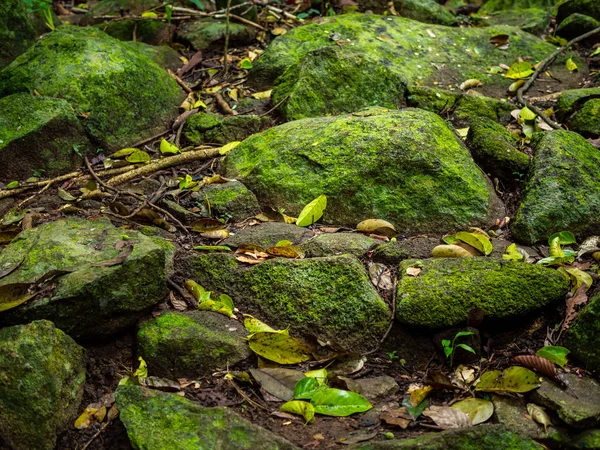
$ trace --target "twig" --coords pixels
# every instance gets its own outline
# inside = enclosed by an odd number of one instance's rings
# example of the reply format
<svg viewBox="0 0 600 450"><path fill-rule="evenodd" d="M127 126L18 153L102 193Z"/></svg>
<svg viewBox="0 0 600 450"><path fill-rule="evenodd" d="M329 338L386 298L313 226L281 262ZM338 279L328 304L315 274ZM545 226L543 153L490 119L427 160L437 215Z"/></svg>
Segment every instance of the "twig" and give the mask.
<svg viewBox="0 0 600 450"><path fill-rule="evenodd" d="M366 353L366 355L374 353L379 350L379 349L383 343L387 338L393 327L395 320L396 305L397 291L397 277L396 277L393 284L392 299L392 309L391 320L389 325L385 333L379 342L376 348L370 352Z"/></svg>
<svg viewBox="0 0 600 450"><path fill-rule="evenodd" d="M18 205L15 209L19 209L21 208L27 203L31 201L35 198L40 195L51 187L52 183L47 183L41 190L29 197L25 199L20 203Z"/></svg>
<svg viewBox="0 0 600 450"><path fill-rule="evenodd" d="M168 286L177 291L179 294L186 302L191 309L197 309L198 307L198 302L194 301L187 296L181 287L174 282L170 279L167 279L167 282Z"/></svg>
<svg viewBox="0 0 600 450"><path fill-rule="evenodd" d="M173 72L169 69L168 70L169 75L173 77L176 81L185 91L189 93L193 93L193 90L180 78Z"/></svg>
<svg viewBox="0 0 600 450"><path fill-rule="evenodd" d="M254 2L250 1L236 5L230 6L229 10L240 9L240 8L248 5L253 6L254 6ZM211 13L210 14L214 16L221 14L223 14L227 12L227 7L226 9L218 10Z"/></svg>
<svg viewBox="0 0 600 450"><path fill-rule="evenodd" d="M175 145L178 149L180 146L180 140L182 131L185 124L185 120L183 120L179 126L176 133Z"/></svg>
<svg viewBox="0 0 600 450"><path fill-rule="evenodd" d="M522 87L517 90L517 98L520 104L528 108L535 113L546 123L551 127L555 129L559 129L563 128L560 124L547 117L543 111L524 99L523 95L528 91L535 81L538 76L554 61L559 54L573 45L594 35L600 33L600 27L575 38L570 41L564 46L556 50L548 57L540 63L535 71L532 75Z"/></svg>
<svg viewBox="0 0 600 450"><path fill-rule="evenodd" d="M152 141L161 137L169 133L171 130L168 129L155 135L151 137L138 142L132 145L132 147L138 147Z"/></svg>
<svg viewBox="0 0 600 450"><path fill-rule="evenodd" d="M256 408L261 408L259 409L267 410L268 409L253 400L244 393L237 385L232 379L226 381L237 391L237 392L240 396L252 406Z"/></svg>
<svg viewBox="0 0 600 450"><path fill-rule="evenodd" d="M231 0L227 0L226 17L225 43L224 44L224 74L227 75L228 71L228 49L230 34L230 16Z"/></svg>
<svg viewBox="0 0 600 450"><path fill-rule="evenodd" d="M260 115L259 117L263 117L271 113L277 109L280 106L290 97L290 95L289 93L286 97L279 102L272 108L266 112Z"/></svg>
<svg viewBox="0 0 600 450"><path fill-rule="evenodd" d="M216 93L212 94L216 101L219 107L227 114L233 115L237 115L238 113L232 109L219 93Z"/></svg>
<svg viewBox="0 0 600 450"><path fill-rule="evenodd" d="M107 181L108 185L115 186L124 183L140 176L144 176L159 170L175 166L197 160L205 160L219 156L220 148L214 148L212 149L204 149L185 152L181 154L173 156L148 164L112 178Z"/></svg>
<svg viewBox="0 0 600 450"><path fill-rule="evenodd" d="M260 25L256 23L237 15L229 13L230 18L245 24L252 27L256 28L262 31L268 31L267 29ZM222 14L217 15L213 16L218 19L221 18L226 18L226 15Z"/></svg>

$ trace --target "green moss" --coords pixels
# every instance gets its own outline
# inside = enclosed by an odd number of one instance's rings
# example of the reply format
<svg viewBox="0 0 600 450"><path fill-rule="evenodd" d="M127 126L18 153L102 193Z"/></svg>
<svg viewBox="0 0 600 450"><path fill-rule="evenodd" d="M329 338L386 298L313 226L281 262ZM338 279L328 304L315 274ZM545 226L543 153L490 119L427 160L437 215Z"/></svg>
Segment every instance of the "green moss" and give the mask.
<svg viewBox="0 0 600 450"><path fill-rule="evenodd" d="M512 231L515 238L525 243L534 243L546 238L556 231L567 230L579 235L600 233L600 221L597 213L600 209L600 156L595 148L577 133L565 131L555 131L550 133L541 133L534 135L532 142L534 157L521 201L513 223Z"/></svg>
<svg viewBox="0 0 600 450"><path fill-rule="evenodd" d="M0 435L10 447L16 450L55 450L57 437L74 421L82 397L85 380L85 351L68 336L48 321L36 321L27 325L8 327L0 329L0 340L2 347L0 354Z"/></svg>
<svg viewBox="0 0 600 450"><path fill-rule="evenodd" d="M360 258L365 255L367 251L374 247L379 241L359 233L325 233L311 239L305 243L301 245L307 257L319 257L332 256L342 254L350 254Z"/></svg>
<svg viewBox="0 0 600 450"><path fill-rule="evenodd" d="M497 177L500 177L506 180L511 180L515 178L515 172L518 174L526 174L530 163L529 157L526 154L519 151L515 146L516 142L512 135L506 131L506 129L492 120L483 118L475 121L470 127L467 138L467 144L476 162L487 172Z"/></svg>
<svg viewBox="0 0 600 450"><path fill-rule="evenodd" d="M0 99L0 180L6 181L16 179L23 179L31 176L34 170L45 169L47 175L57 175L77 167L82 159L74 150L75 146L82 155L92 150L92 146L68 103L64 100L33 96L25 93L8 96Z"/></svg>
<svg viewBox="0 0 600 450"><path fill-rule="evenodd" d="M184 131L184 136L187 142L194 145L199 145L203 143L211 143L224 144L235 141L242 141L251 135L259 132L266 123L266 120L254 115L240 115L227 117L223 119L216 114L208 113L197 113L188 118Z"/></svg>
<svg viewBox="0 0 600 450"><path fill-rule="evenodd" d="M389 111L382 109L371 109L365 112L329 118L305 119L281 125L251 137L238 146L224 159L223 170L226 177L239 179L254 192L261 203L284 208L289 215L297 215L303 206L321 194L327 194L328 204L322 222L353 226L371 216L391 221L398 231L405 233L441 232L489 222L489 211L497 207L498 201L462 143L439 116L420 110Z"/></svg>
<svg viewBox="0 0 600 450"><path fill-rule="evenodd" d="M597 98L586 101L580 111L572 118L567 122L570 129L577 131L583 134L596 136L600 135L600 98Z"/></svg>
<svg viewBox="0 0 600 450"><path fill-rule="evenodd" d="M600 3L595 0L568 0L561 3L558 7L558 11L556 17L556 22L560 24L563 20L572 14L577 13L589 16L599 21L600 21Z"/></svg>
<svg viewBox="0 0 600 450"><path fill-rule="evenodd" d="M2 71L0 78L0 97L19 92L31 92L36 91L45 96L65 98L77 112L90 116L81 122L88 133L105 148L118 149L153 134L178 113L177 108L183 96L175 81L162 69L147 57L96 29L67 26L62 26L39 41L30 49Z"/></svg>
<svg viewBox="0 0 600 450"><path fill-rule="evenodd" d="M49 223L22 233L0 254L0 266L13 265L23 260L18 269L0 281L0 285L24 281L32 281L52 270L64 270L72 272L59 278L58 284L51 297L29 302L0 315L0 323L13 324L42 318L51 320L64 331L75 337L104 336L109 335L131 325L150 308L166 296L165 275L170 262L166 260L166 248L157 245L149 238L137 232L128 230L127 239L133 241L134 250L122 264L106 267L93 267L92 263L108 260L117 256L121 250L115 250L115 244L124 239L124 232L112 226L108 220L68 219Z"/></svg>
<svg viewBox="0 0 600 450"><path fill-rule="evenodd" d="M301 336L316 335L323 339L335 342L347 349L357 351L373 348L386 330L390 312L373 287L363 267L357 259L349 255L325 258L315 258L303 260L272 259L251 267L239 266L233 255L199 255L190 260L190 277L201 283L205 288L229 294L240 307L251 314L255 314L272 326L282 328L290 327L290 331Z"/></svg>
<svg viewBox="0 0 600 450"><path fill-rule="evenodd" d="M225 39L226 25L225 20L218 20L210 18L184 23L177 30L178 38L188 43L196 50L204 50L212 47L216 44L220 44ZM233 22L229 23L230 45L234 45L238 43L248 44L248 42L252 41L255 35L255 29Z"/></svg>
<svg viewBox="0 0 600 450"><path fill-rule="evenodd" d="M555 0L488 0L480 11L481 14L486 14L492 12L500 11L504 12L512 10L520 10L532 8L544 9L548 9L556 3Z"/></svg>
<svg viewBox="0 0 600 450"><path fill-rule="evenodd" d="M596 28L600 27L600 21L586 15L577 13L573 13L564 19L557 28L555 34L569 40L575 38Z"/></svg>
<svg viewBox="0 0 600 450"><path fill-rule="evenodd" d="M563 91L559 96L557 104L559 109L559 113L564 116L574 113L574 109L578 107L586 101L595 98L600 98L600 87L594 88L575 89Z"/></svg>
<svg viewBox="0 0 600 450"><path fill-rule="evenodd" d="M422 260L422 270L418 277L406 276L406 269L415 263L415 259L401 262L399 270L401 277L398 284L398 299L395 319L404 324L434 328L454 326L465 323L469 311L474 308L481 308L485 311L486 317L495 318L519 317L548 304L562 300L567 291L568 283L562 275L555 270L531 264L490 260L482 257L472 258Z"/></svg>
<svg viewBox="0 0 600 450"><path fill-rule="evenodd" d="M535 8L527 8L525 9L515 9L503 10L487 13L479 19L478 24L482 24L487 26L492 25L507 25L520 28L524 31L537 35L541 35L548 27L550 23L550 14L547 9Z"/></svg>
<svg viewBox="0 0 600 450"><path fill-rule="evenodd" d="M127 429L128 435L133 447L140 450L207 450L220 449L253 450L258 448L266 450L293 450L297 448L280 437L251 423L228 408L207 408L176 395L143 388L139 386L119 386L116 395L116 401L120 411L120 418Z"/></svg>
<svg viewBox="0 0 600 450"><path fill-rule="evenodd" d="M246 334L241 325L218 313L202 311L196 311L188 313L165 313L157 318L144 323L138 333L138 352L148 363L150 375L178 378L184 377L192 379L203 376L227 365L233 366L252 355L245 341Z"/></svg>
<svg viewBox="0 0 600 450"><path fill-rule="evenodd" d="M95 27L103 31L109 35L121 41L130 41L134 40L134 34L136 42L141 42L153 45L158 45L169 42L169 38L171 30L168 24L157 20L139 20L130 19L124 20L113 21L96 25Z"/></svg>
<svg viewBox="0 0 600 450"><path fill-rule="evenodd" d="M0 70L7 66L13 60L18 56L27 50L27 48L34 44L36 38L36 34L33 26L27 13L25 3L20 0L3 0L0 4L0 41L2 44L0 47Z"/></svg>
<svg viewBox="0 0 600 450"><path fill-rule="evenodd" d="M239 181L234 180L223 184L211 184L202 189L199 193L200 200L197 204L208 212L207 198L210 205L211 215L219 217L229 218L235 221L240 221L254 215L260 213L260 207L255 195L250 191Z"/></svg>
<svg viewBox="0 0 600 450"><path fill-rule="evenodd" d="M313 236L312 231L306 228L280 222L267 222L243 229L233 235L228 237L224 242L225 245L236 247L243 244L252 244L259 245L265 248L275 246L280 240L288 240L296 244L300 244Z"/></svg>
<svg viewBox="0 0 600 450"><path fill-rule="evenodd" d="M579 314L569 328L565 341L565 345L570 349L573 355L583 363L586 370L595 371L600 370L600 295L595 295Z"/></svg>
<svg viewBox="0 0 600 450"><path fill-rule="evenodd" d="M182 62L179 57L179 53L172 48L166 45L158 45L160 46L149 45L142 42L127 41L125 44L147 56L162 68L174 70L182 66Z"/></svg>

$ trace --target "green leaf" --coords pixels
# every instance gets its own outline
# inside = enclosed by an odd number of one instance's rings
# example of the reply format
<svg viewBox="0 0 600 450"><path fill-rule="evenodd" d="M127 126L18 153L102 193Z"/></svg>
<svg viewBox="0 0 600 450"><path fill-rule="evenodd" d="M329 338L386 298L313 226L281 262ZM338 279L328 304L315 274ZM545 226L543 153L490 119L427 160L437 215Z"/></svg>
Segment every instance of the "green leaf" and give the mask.
<svg viewBox="0 0 600 450"><path fill-rule="evenodd" d="M186 289L193 295L196 300L200 302L206 294L207 292L203 287L196 282L192 280L186 280L185 285ZM210 298L210 294L209 296L204 298L206 299Z"/></svg>
<svg viewBox="0 0 600 450"><path fill-rule="evenodd" d="M551 245L554 239L558 237L559 239L559 244L562 245L576 244L576 239L572 232L566 231L562 231L553 234L548 238L548 242L550 246Z"/></svg>
<svg viewBox="0 0 600 450"><path fill-rule="evenodd" d="M169 142L165 139L162 139L160 146L160 152L163 154L177 154L181 153L180 149L175 145L174 144Z"/></svg>
<svg viewBox="0 0 600 450"><path fill-rule="evenodd" d="M7 189L14 189L18 187L19 186L19 182L17 181L13 181L7 184Z"/></svg>
<svg viewBox="0 0 600 450"><path fill-rule="evenodd" d="M456 244L457 241L458 243L458 240L455 235L454 235L443 236L442 240L445 244L452 245Z"/></svg>
<svg viewBox="0 0 600 450"><path fill-rule="evenodd" d="M572 72L578 70L578 66L577 65L573 60L572 58L568 58L566 61L566 65L565 63L567 69Z"/></svg>
<svg viewBox="0 0 600 450"><path fill-rule="evenodd" d="M276 243L275 247L283 247L292 246L293 244L294 243L288 240L281 240Z"/></svg>
<svg viewBox="0 0 600 450"><path fill-rule="evenodd" d="M428 405L428 400L424 399L420 404L415 407L413 407L411 403L409 398L405 398L402 403L402 404L407 410L410 415L413 419L413 420L417 420L418 418L423 412Z"/></svg>
<svg viewBox="0 0 600 450"><path fill-rule="evenodd" d="M226 306L233 312L234 308L234 304L232 298L229 296L225 294L221 294L218 298L218 300L224 304Z"/></svg>
<svg viewBox="0 0 600 450"><path fill-rule="evenodd" d="M0 286L0 312L12 309L24 303L36 295L36 293L30 293L28 289L32 287L32 283L16 283L12 284L7 284Z"/></svg>
<svg viewBox="0 0 600 450"><path fill-rule="evenodd" d="M316 391L320 387L318 381L314 378L306 377L298 381L294 389L293 393L293 397L297 399L311 399L312 396Z"/></svg>
<svg viewBox="0 0 600 450"><path fill-rule="evenodd" d="M320 369L305 372L305 376L307 377L316 379L319 385L320 386L325 384L327 380L328 376L328 371L324 368Z"/></svg>
<svg viewBox="0 0 600 450"><path fill-rule="evenodd" d="M288 330L276 330L266 324L258 319L257 319L250 315L245 315L244 324L247 331L252 335L259 332L266 332L284 334L288 335L289 334Z"/></svg>
<svg viewBox="0 0 600 450"><path fill-rule="evenodd" d="M507 78L514 79L526 78L534 73L532 66L529 62L525 61L517 62L512 65L504 76Z"/></svg>
<svg viewBox="0 0 600 450"><path fill-rule="evenodd" d="M554 238L549 242L550 247L549 250L549 255L552 257L564 257L565 253L562 251L560 243L561 243L560 238L558 236Z"/></svg>
<svg viewBox="0 0 600 450"><path fill-rule="evenodd" d="M449 346L444 346L446 347L443 347L446 358L447 358L452 354L453 350L453 348Z"/></svg>
<svg viewBox="0 0 600 450"><path fill-rule="evenodd" d="M149 162L151 159L150 155L147 152L139 150L137 150L125 158L127 159L126 160L131 163L142 163Z"/></svg>
<svg viewBox="0 0 600 450"><path fill-rule="evenodd" d="M474 354L476 353L474 349L471 347L465 344L461 344L463 343L457 345L457 347L463 348L465 350L470 352Z"/></svg>
<svg viewBox="0 0 600 450"><path fill-rule="evenodd" d="M355 413L364 412L372 408L371 403L361 395L356 393L338 389L330 388L318 391L311 397L311 403L314 407L316 413L326 415L339 417L348 416Z"/></svg>
<svg viewBox="0 0 600 450"><path fill-rule="evenodd" d="M233 315L233 308L228 304L226 304L220 301L216 301L208 299L200 302L198 306L198 310L207 311L211 311L219 313L231 318Z"/></svg>
<svg viewBox="0 0 600 450"><path fill-rule="evenodd" d="M322 194L307 205L303 209L299 215L296 221L296 226L308 226L314 223L320 219L323 215L325 209L327 205L327 200L326 195Z"/></svg>
<svg viewBox="0 0 600 450"><path fill-rule="evenodd" d="M507 247L506 252L506 253L502 255L502 260L523 261L524 259L524 255L520 254L518 250L516 244L512 243Z"/></svg>
<svg viewBox="0 0 600 450"><path fill-rule="evenodd" d="M286 334L267 332L257 332L252 335L249 340L249 347L253 352L262 357L280 364L295 364L310 360L312 356L307 346L300 341Z"/></svg>
<svg viewBox="0 0 600 450"><path fill-rule="evenodd" d="M158 14L152 11L146 11L141 14L142 19L143 18L158 18Z"/></svg>
<svg viewBox="0 0 600 450"><path fill-rule="evenodd" d="M286 412L302 416L305 420L306 424L314 420L315 410L314 406L310 403L303 401L296 400L292 400L287 402L281 406L280 410L283 412Z"/></svg>
<svg viewBox="0 0 600 450"><path fill-rule="evenodd" d="M519 366L511 366L502 372L498 370L487 371L480 377L480 381L476 386L476 391L489 392L502 392L524 393L540 387L541 383L541 378L530 370Z"/></svg>
<svg viewBox="0 0 600 450"><path fill-rule="evenodd" d="M113 158L121 158L132 154L140 150L136 148L125 148L118 151L113 154L112 155Z"/></svg>
<svg viewBox="0 0 600 450"><path fill-rule="evenodd" d="M138 356L139 364L139 365L135 372L133 373L133 377L137 378L138 382L142 378L146 378L148 377L148 373L147 364L144 359L140 356L139 358Z"/></svg>
<svg viewBox="0 0 600 450"><path fill-rule="evenodd" d="M477 398L468 398L452 405L451 407L467 414L473 425L477 425L486 421L493 415L494 409L493 403L490 401Z"/></svg>
<svg viewBox="0 0 600 450"><path fill-rule="evenodd" d="M574 262L575 258L575 256L571 256L557 257L549 256L551 257L544 258L538 261L537 264L544 265L553 265L570 264Z"/></svg>
<svg viewBox="0 0 600 450"><path fill-rule="evenodd" d="M222 252L220 251L228 252L232 251L230 247L226 246L216 246L205 245L201 246L195 246L194 249L195 250L213 252Z"/></svg>
<svg viewBox="0 0 600 450"><path fill-rule="evenodd" d="M458 239L472 246L485 255L489 255L493 249L492 245L489 239L485 236L480 234L465 232L459 232L454 236Z"/></svg>
<svg viewBox="0 0 600 450"><path fill-rule="evenodd" d="M597 48L588 56L593 57L600 55L600 47Z"/></svg>
<svg viewBox="0 0 600 450"><path fill-rule="evenodd" d="M471 331L460 331L462 332L458 332L455 336L455 339L460 337L473 335L475 333Z"/></svg>
<svg viewBox="0 0 600 450"><path fill-rule="evenodd" d="M238 65L238 66L240 69L249 70L253 68L253 66L252 62L249 58L246 58L242 59Z"/></svg>
<svg viewBox="0 0 600 450"><path fill-rule="evenodd" d="M567 360L566 356L571 352L568 349L560 346L545 346L537 351L536 354L538 356L546 359L560 366L563 367L567 364Z"/></svg>
<svg viewBox="0 0 600 450"><path fill-rule="evenodd" d="M451 341L445 339L441 341L442 346L445 347L449 347L451 345Z"/></svg>
<svg viewBox="0 0 600 450"><path fill-rule="evenodd" d="M585 284L587 286L586 291L590 288L593 282L593 278L587 273L579 269L575 268L563 268L569 274L570 278L574 281L573 292L577 291L581 286Z"/></svg>
<svg viewBox="0 0 600 450"><path fill-rule="evenodd" d="M535 119L538 115L532 111L527 107L526 106L521 109L520 114L520 118L527 121L535 120Z"/></svg>

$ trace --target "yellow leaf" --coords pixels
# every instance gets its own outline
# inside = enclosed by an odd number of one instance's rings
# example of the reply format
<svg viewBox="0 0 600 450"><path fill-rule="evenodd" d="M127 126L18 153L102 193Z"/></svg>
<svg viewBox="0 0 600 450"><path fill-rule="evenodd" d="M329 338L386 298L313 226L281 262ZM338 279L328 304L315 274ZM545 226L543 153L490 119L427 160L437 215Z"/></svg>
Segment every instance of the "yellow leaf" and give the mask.
<svg viewBox="0 0 600 450"><path fill-rule="evenodd" d="M228 96L232 99L237 101L238 97L238 89L234 88L236 89L232 89L228 92Z"/></svg>
<svg viewBox="0 0 600 450"><path fill-rule="evenodd" d="M217 86L216 86L204 89L204 92L209 93L215 93L219 92L222 88L224 86L219 85Z"/></svg>
<svg viewBox="0 0 600 450"><path fill-rule="evenodd" d="M201 236L210 239L223 239L229 236L229 232L225 229L220 229L222 230L217 230L205 232L201 233Z"/></svg>
<svg viewBox="0 0 600 450"><path fill-rule="evenodd" d="M465 81L458 87L462 90L465 90L476 87L479 87L483 85L481 81L477 79L469 79Z"/></svg>
<svg viewBox="0 0 600 450"><path fill-rule="evenodd" d="M301 227L308 226L314 223L320 219L323 215L325 209L327 205L327 197L323 194L318 197L305 206L299 215L296 221L296 225Z"/></svg>
<svg viewBox="0 0 600 450"><path fill-rule="evenodd" d="M192 107L192 106L195 102L195 93L191 92L182 103L179 108L181 112L189 111Z"/></svg>
<svg viewBox="0 0 600 450"><path fill-rule="evenodd" d="M144 163L150 161L151 159L150 155L147 152L139 150L137 150L125 158L127 159L126 160L131 163Z"/></svg>
<svg viewBox="0 0 600 450"><path fill-rule="evenodd" d="M312 357L310 350L304 343L286 334L267 332L256 332L249 340L249 347L253 352L262 357L280 364L297 364L311 359Z"/></svg>
<svg viewBox="0 0 600 450"><path fill-rule="evenodd" d="M569 71L573 72L578 70L578 66L577 65L573 60L572 58L568 58L566 61L566 67Z"/></svg>
<svg viewBox="0 0 600 450"><path fill-rule="evenodd" d="M361 222L357 225L357 231L364 233L371 234L384 235L382 236L392 237L396 235L396 231L393 225L385 220L377 219L368 219Z"/></svg>
<svg viewBox="0 0 600 450"><path fill-rule="evenodd" d="M457 245L440 245L435 247L432 251L432 256L438 258L457 258L472 257L473 255L467 250Z"/></svg>
<svg viewBox="0 0 600 450"><path fill-rule="evenodd" d="M146 11L141 14L142 19L143 18L158 18L158 14L152 11Z"/></svg>
<svg viewBox="0 0 600 450"><path fill-rule="evenodd" d="M534 120L537 116L537 114L536 114L527 107L523 107L520 112L520 117L524 120Z"/></svg>
<svg viewBox="0 0 600 450"><path fill-rule="evenodd" d="M516 93L520 87L526 83L526 80L522 79L516 81L509 86L508 91L511 93Z"/></svg>
<svg viewBox="0 0 600 450"><path fill-rule="evenodd" d="M251 94L251 97L255 99L267 99L271 97L271 94L272 90L267 90L269 91L256 92L258 93Z"/></svg>
<svg viewBox="0 0 600 450"><path fill-rule="evenodd" d="M182 64L187 64L189 61L186 57L182 56L179 57L179 59L184 63Z"/></svg>
<svg viewBox="0 0 600 450"><path fill-rule="evenodd" d="M285 28L277 27L272 30L271 33L276 36L283 35L287 33L287 31Z"/></svg>
<svg viewBox="0 0 600 450"><path fill-rule="evenodd" d="M517 62L512 65L504 76L507 78L515 79L526 78L533 74L534 70L529 62L525 61L520 61L522 62Z"/></svg>
<svg viewBox="0 0 600 450"><path fill-rule="evenodd" d="M167 141L166 139L162 139L160 146L160 150L162 154L176 154L180 153L180 149L175 145Z"/></svg>
<svg viewBox="0 0 600 450"><path fill-rule="evenodd" d="M238 141L234 141L227 144L220 148L219 153L221 155L225 155L229 153L242 142Z"/></svg>
<svg viewBox="0 0 600 450"><path fill-rule="evenodd" d="M139 149L135 148L125 148L116 152L111 156L114 158L121 158L132 154L137 151L139 151Z"/></svg>
<svg viewBox="0 0 600 450"><path fill-rule="evenodd" d="M206 109L207 107L207 106L203 101L199 99L193 105L193 109L200 108Z"/></svg>

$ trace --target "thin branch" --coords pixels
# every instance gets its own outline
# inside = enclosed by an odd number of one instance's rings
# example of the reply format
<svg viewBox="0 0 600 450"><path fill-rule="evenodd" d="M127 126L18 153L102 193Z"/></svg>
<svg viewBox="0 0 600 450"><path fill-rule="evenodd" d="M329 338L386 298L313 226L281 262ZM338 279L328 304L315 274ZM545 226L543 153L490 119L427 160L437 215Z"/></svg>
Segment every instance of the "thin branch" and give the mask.
<svg viewBox="0 0 600 450"><path fill-rule="evenodd" d="M224 44L224 73L226 77L228 70L228 52L230 28L230 16L231 0L227 0L226 17L225 43Z"/></svg>

